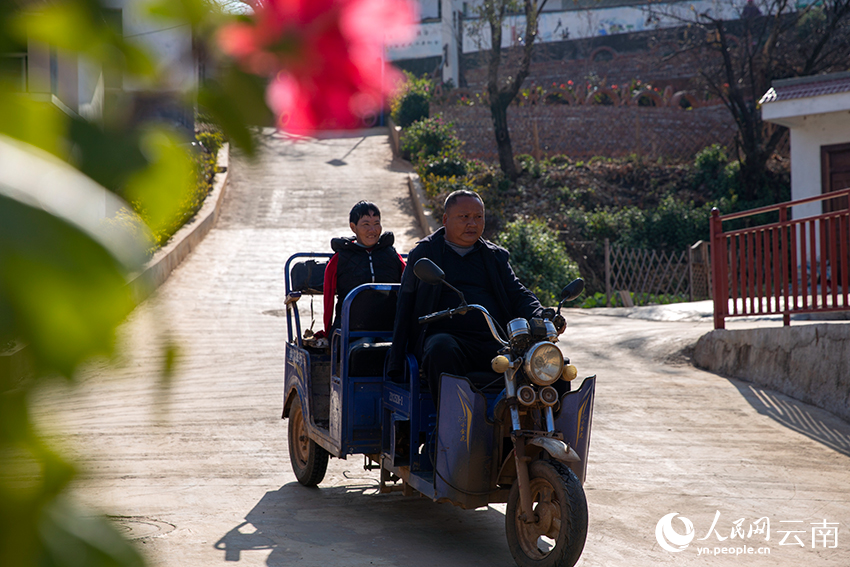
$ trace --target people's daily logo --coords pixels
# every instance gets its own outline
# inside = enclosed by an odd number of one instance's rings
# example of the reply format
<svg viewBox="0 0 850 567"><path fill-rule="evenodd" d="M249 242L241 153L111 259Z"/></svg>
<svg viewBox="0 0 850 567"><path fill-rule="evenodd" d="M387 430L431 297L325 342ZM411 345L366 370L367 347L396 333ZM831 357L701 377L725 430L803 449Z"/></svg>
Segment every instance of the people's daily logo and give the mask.
<svg viewBox="0 0 850 567"><path fill-rule="evenodd" d="M694 526L690 520L682 516L678 518L684 529L684 533L679 533L673 526L673 519L677 517L679 513L673 512L662 517L657 523L655 532L657 541L662 548L670 552L679 552L686 549L695 536Z"/></svg>

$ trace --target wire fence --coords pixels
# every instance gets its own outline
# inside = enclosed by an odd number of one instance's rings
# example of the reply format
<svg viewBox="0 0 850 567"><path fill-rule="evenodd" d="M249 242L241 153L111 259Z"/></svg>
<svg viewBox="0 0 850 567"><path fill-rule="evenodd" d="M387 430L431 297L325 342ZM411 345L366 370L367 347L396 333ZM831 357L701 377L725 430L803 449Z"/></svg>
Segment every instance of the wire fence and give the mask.
<svg viewBox="0 0 850 567"><path fill-rule="evenodd" d="M710 269L708 244L701 241L686 251L676 252L667 252L655 250L625 248L611 245L606 238L605 245L605 286L608 305L616 304L625 306L646 305L653 303L666 303L697 300L710 297L710 284L709 279Z"/></svg>

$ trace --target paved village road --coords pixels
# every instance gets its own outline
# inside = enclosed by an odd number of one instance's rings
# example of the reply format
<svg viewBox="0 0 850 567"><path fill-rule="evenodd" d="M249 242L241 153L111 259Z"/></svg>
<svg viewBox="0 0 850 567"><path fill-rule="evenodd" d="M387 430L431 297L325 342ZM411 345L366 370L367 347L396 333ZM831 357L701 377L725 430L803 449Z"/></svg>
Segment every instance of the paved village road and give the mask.
<svg viewBox="0 0 850 567"><path fill-rule="evenodd" d="M331 461L327 477L317 490L299 486L289 468L285 421L280 419L285 331L282 270L286 257L298 250L327 250L330 237L346 233L346 211L362 197L382 206L384 228L396 232L398 250L406 252L420 235L407 193L403 165L392 162L385 134L372 130L366 135L295 143L270 133L264 137L260 162L233 158L231 183L218 225L151 300L146 301L120 330L125 353L114 365L94 364L82 375L79 389L44 391L36 411L37 418L78 461L84 473L75 488L80 500L115 517L156 567L277 566L512 566L505 539L503 505L467 511L417 498L377 494L377 474L362 470L360 457ZM850 425L827 413L772 392L697 370L681 362L678 350L709 329L710 322L658 322L609 317L571 309L568 330L560 343L582 373L599 376L586 490L591 524L581 565L634 567L664 565L845 567L850 564ZM656 524L669 513L679 513L672 529L684 535L684 517L693 524L694 540L681 552L664 551L656 539ZM179 345L179 364L169 387L159 384L160 353L167 340ZM723 554L723 548L752 548L746 557ZM703 547L718 556L699 556Z"/></svg>

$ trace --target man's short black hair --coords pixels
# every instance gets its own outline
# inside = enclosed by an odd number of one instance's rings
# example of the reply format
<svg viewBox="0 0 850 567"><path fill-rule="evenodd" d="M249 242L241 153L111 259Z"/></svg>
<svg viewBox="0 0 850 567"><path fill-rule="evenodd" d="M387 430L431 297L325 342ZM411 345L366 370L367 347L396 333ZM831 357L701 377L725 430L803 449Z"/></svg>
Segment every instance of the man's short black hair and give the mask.
<svg viewBox="0 0 850 567"><path fill-rule="evenodd" d="M350 212L349 219L351 223L356 225L363 216L373 215L380 218L381 214L379 209L374 203L362 200L354 205Z"/></svg>
<svg viewBox="0 0 850 567"><path fill-rule="evenodd" d="M474 198L484 205L483 200L479 194L473 191L463 189L461 190L457 190L448 195L444 204L444 212L448 213L449 209L460 199L466 197Z"/></svg>

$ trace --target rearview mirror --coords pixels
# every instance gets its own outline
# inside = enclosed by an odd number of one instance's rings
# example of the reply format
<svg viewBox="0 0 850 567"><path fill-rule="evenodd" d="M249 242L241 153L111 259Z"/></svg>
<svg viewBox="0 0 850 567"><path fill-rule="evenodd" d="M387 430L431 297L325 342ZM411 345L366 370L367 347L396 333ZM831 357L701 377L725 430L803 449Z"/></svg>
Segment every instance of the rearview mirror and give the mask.
<svg viewBox="0 0 850 567"><path fill-rule="evenodd" d="M585 283L583 279L579 278L566 285L561 292L561 303L574 300L581 294L585 287Z"/></svg>
<svg viewBox="0 0 850 567"><path fill-rule="evenodd" d="M414 264L414 274L422 281L428 284L435 285L443 282L445 278L445 274L441 268L436 265L433 261L428 258L422 258Z"/></svg>

